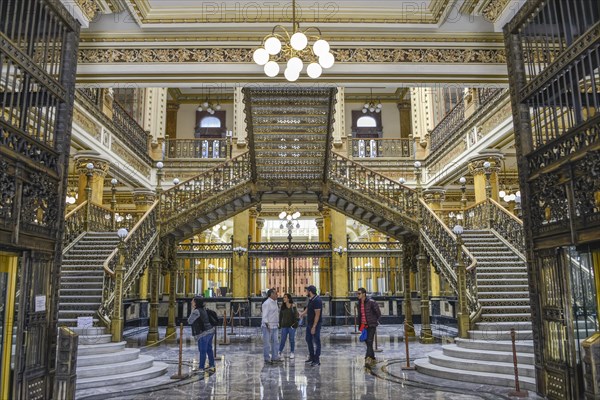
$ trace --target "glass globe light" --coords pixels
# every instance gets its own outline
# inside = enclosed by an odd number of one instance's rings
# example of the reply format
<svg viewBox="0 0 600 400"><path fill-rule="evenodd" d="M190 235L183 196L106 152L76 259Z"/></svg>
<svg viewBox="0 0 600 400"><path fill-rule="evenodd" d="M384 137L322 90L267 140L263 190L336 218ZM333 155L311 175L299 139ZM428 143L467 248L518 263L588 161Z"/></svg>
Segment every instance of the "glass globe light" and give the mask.
<svg viewBox="0 0 600 400"><path fill-rule="evenodd" d="M404 185L406 181L405 178L402 177L399 179L399 183L402 185Z"/></svg>
<svg viewBox="0 0 600 400"><path fill-rule="evenodd" d="M374 112L375 110L375 108L371 106L369 109L370 112Z"/></svg>
<svg viewBox="0 0 600 400"><path fill-rule="evenodd" d="M363 107L364 109L368 109L369 107L369 103L365 103Z"/></svg>
<svg viewBox="0 0 600 400"><path fill-rule="evenodd" d="M127 229L123 228L120 228L117 232L119 238L123 239L127 236L128 232Z"/></svg>
<svg viewBox="0 0 600 400"><path fill-rule="evenodd" d="M509 201L510 203L510 195L504 195L506 196L502 196L503 200L508 203Z"/></svg>
<svg viewBox="0 0 600 400"><path fill-rule="evenodd" d="M515 194L511 194L509 195L510 201L515 201L516 197L516 196Z"/></svg>
<svg viewBox="0 0 600 400"><path fill-rule="evenodd" d="M286 68L285 72L284 73L285 78L289 81L292 82L296 81L299 77L299 71L290 69L291 68Z"/></svg>
<svg viewBox="0 0 600 400"><path fill-rule="evenodd" d="M320 64L322 68L326 69L331 68L334 64L335 60L333 54L329 53L329 52L319 56L319 64Z"/></svg>
<svg viewBox="0 0 600 400"><path fill-rule="evenodd" d="M382 109L383 106L382 103L378 103L377 106L378 109Z"/></svg>
<svg viewBox="0 0 600 400"><path fill-rule="evenodd" d="M116 178L112 178L111 180L111 184L114 185L116 185L118 182Z"/></svg>
<svg viewBox="0 0 600 400"><path fill-rule="evenodd" d="M368 110L365 108L363 108L362 111L362 113L367 113Z"/></svg>
<svg viewBox="0 0 600 400"><path fill-rule="evenodd" d="M307 46L308 42L308 40L305 34L301 32L295 32L290 39L290 43L293 49L298 50L298 51L302 50Z"/></svg>
<svg viewBox="0 0 600 400"><path fill-rule="evenodd" d="M265 64L264 69L265 74L270 77L274 77L278 75L280 70L280 68L278 64L274 61L270 61Z"/></svg>
<svg viewBox="0 0 600 400"><path fill-rule="evenodd" d="M303 63L301 59L297 57L293 57L288 60L287 65L287 69L289 69L293 71L298 71L298 74L303 68Z"/></svg>
<svg viewBox="0 0 600 400"><path fill-rule="evenodd" d="M312 48L313 52L316 56L320 56L329 52L330 48L330 46L328 42L322 39L319 39L314 43Z"/></svg>
<svg viewBox="0 0 600 400"><path fill-rule="evenodd" d="M263 48L259 48L254 51L253 55L253 59L255 63L259 65L263 65L267 63L269 60L269 53Z"/></svg>
<svg viewBox="0 0 600 400"><path fill-rule="evenodd" d="M505 198L506 194L507 193L503 190L502 189L499 193L499 197L501 198Z"/></svg>
<svg viewBox="0 0 600 400"><path fill-rule="evenodd" d="M94 169L94 164L90 162L86 164L86 168L90 171Z"/></svg>
<svg viewBox="0 0 600 400"><path fill-rule="evenodd" d="M286 217L286 213L287 212L283 211L279 214L279 217L280 219L284 219Z"/></svg>
<svg viewBox="0 0 600 400"><path fill-rule="evenodd" d="M415 161L414 166L416 168L420 168L421 166L421 162L419 161Z"/></svg>
<svg viewBox="0 0 600 400"><path fill-rule="evenodd" d="M289 213L286 217L287 220L290 221L293 219L292 215L289 215Z"/></svg>
<svg viewBox="0 0 600 400"><path fill-rule="evenodd" d="M293 219L298 219L301 215L302 214L298 211L297 211L293 213L292 216Z"/></svg>
<svg viewBox="0 0 600 400"><path fill-rule="evenodd" d="M222 106L219 104L218 104L215 106L215 110L221 110Z"/></svg>
<svg viewBox="0 0 600 400"><path fill-rule="evenodd" d="M273 36L268 38L265 42L265 49L269 55L274 55L278 54L281 50L282 45L280 40L276 37Z"/></svg>
<svg viewBox="0 0 600 400"><path fill-rule="evenodd" d="M308 76L314 79L318 78L322 73L322 67L317 63L310 63L307 68L307 72Z"/></svg>
<svg viewBox="0 0 600 400"><path fill-rule="evenodd" d="M202 103L202 107L207 108L209 104L206 100L205 102Z"/></svg>
<svg viewBox="0 0 600 400"><path fill-rule="evenodd" d="M163 162L159 161L160 162L157 162L156 166L158 169L162 169L164 166Z"/></svg>
<svg viewBox="0 0 600 400"><path fill-rule="evenodd" d="M483 167L486 169L489 169L491 165L489 161L487 161L483 163Z"/></svg>
<svg viewBox="0 0 600 400"><path fill-rule="evenodd" d="M175 185L178 185L180 182L181 181L177 178L176 177L173 181L174 186Z"/></svg>
<svg viewBox="0 0 600 400"><path fill-rule="evenodd" d="M459 180L460 185L461 184L465 184L466 183L466 179L465 177L461 177Z"/></svg>

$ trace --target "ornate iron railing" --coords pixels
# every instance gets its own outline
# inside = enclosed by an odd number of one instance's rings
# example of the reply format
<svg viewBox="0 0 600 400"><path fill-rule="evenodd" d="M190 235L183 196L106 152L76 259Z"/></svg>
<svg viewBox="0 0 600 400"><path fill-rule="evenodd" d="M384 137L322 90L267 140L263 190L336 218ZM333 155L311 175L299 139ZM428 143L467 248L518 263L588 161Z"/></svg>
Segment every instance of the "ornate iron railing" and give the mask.
<svg viewBox="0 0 600 400"><path fill-rule="evenodd" d="M100 88L80 88L76 90L83 95L96 106L100 107L102 103L102 89Z"/></svg>
<svg viewBox="0 0 600 400"><path fill-rule="evenodd" d="M487 201L482 201L465 209L464 222L464 228L470 230L489 229L489 206Z"/></svg>
<svg viewBox="0 0 600 400"><path fill-rule="evenodd" d="M413 147L413 141L409 139L361 139L351 138L352 157L357 158L381 158L385 157L404 158L410 158L414 156Z"/></svg>
<svg viewBox="0 0 600 400"><path fill-rule="evenodd" d="M114 230L112 222L113 215L113 211L101 205L96 204L88 201L88 206L89 210L88 212L87 221L88 231L97 232L103 232L110 231Z"/></svg>
<svg viewBox="0 0 600 400"><path fill-rule="evenodd" d="M167 149L166 154L167 158L198 159L226 159L230 158L231 152L231 141L227 138L221 139L169 139L167 142Z"/></svg>
<svg viewBox="0 0 600 400"><path fill-rule="evenodd" d="M78 237L83 234L86 230L87 208L87 202L86 200L71 211L65 216L65 220L63 238L63 247L65 248Z"/></svg>
<svg viewBox="0 0 600 400"><path fill-rule="evenodd" d="M348 159L338 154L332 153L329 169L329 179L334 182L361 193L365 196L369 197L392 209L406 217L416 220L417 214L416 208L417 200L417 195L415 191L378 173Z"/></svg>
<svg viewBox="0 0 600 400"><path fill-rule="evenodd" d="M165 221L196 207L200 203L205 200L218 194L247 182L251 181L251 173L250 158L249 151L245 153L203 173L195 177L181 183L163 192L161 196L161 220Z"/></svg>
<svg viewBox="0 0 600 400"><path fill-rule="evenodd" d="M430 144L431 152L435 151L439 147L450 138L457 129L459 129L462 124L465 120L465 112L464 101L461 99L451 111L440 121L430 134Z"/></svg>
<svg viewBox="0 0 600 400"><path fill-rule="evenodd" d="M129 115L117 101L113 101L113 122L121 131L125 136L127 143L131 143L138 149L145 153L147 152L148 148L149 135L137 122L136 120Z"/></svg>
<svg viewBox="0 0 600 400"><path fill-rule="evenodd" d="M233 258L233 244L231 243L194 243L178 244L177 258Z"/></svg>
<svg viewBox="0 0 600 400"><path fill-rule="evenodd" d="M490 205L489 210L492 213L489 219L491 226L489 227L497 232L516 250L522 255L525 255L525 243L523 223L520 219L515 216L493 199L487 199Z"/></svg>
<svg viewBox="0 0 600 400"><path fill-rule="evenodd" d="M126 293L142 273L150 258L157 249L158 239L158 233L156 229L156 225L158 216L158 200L151 207L138 222L129 233L125 240L126 252L124 259L125 274L124 274L122 286L123 293ZM115 271L119 259L118 248L116 248L106 260L103 266L104 274L102 296L102 303L98 311L98 316L106 325L110 324L112 314L114 310L115 292Z"/></svg>
<svg viewBox="0 0 600 400"><path fill-rule="evenodd" d="M422 220L420 232L424 246L432 258L435 265L440 273L448 282L456 294L458 294L459 288L458 276L455 270L458 255L457 240L456 236L424 201L420 200ZM464 245L461 245L461 253L462 261L466 267L466 294L471 324L476 319L481 309L481 305L478 300L477 277L476 273L477 261Z"/></svg>

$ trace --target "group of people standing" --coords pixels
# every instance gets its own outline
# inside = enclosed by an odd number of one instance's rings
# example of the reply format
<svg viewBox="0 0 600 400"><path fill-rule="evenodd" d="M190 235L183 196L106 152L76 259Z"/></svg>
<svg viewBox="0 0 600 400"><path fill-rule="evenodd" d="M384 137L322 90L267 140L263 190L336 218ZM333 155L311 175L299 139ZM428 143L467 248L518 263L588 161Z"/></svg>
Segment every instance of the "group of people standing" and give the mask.
<svg viewBox="0 0 600 400"><path fill-rule="evenodd" d="M305 287L305 293L308 299L307 305L303 311L299 312L290 293L284 294L281 309L277 304L278 295L276 289L268 289L266 300L262 303L262 321L261 325L263 340L263 355L265 363L274 364L282 361L283 351L288 340L290 349L289 358L295 359L295 335L301 319L306 317L306 330L305 337L309 354L305 362L311 366L320 366L322 314L323 303L314 285ZM215 369L215 363L213 351L211 344L216 327L211 325L202 297L196 296L192 301L192 311L187 321L192 326L192 333L197 341L200 355L199 371L204 371L207 356L209 365L205 372L213 373ZM374 339L381 314L378 303L367 297L365 288L358 288L358 318L360 322L360 330L367 329L365 365L370 365L376 362L373 346ZM279 339L279 329L281 329L281 343Z"/></svg>

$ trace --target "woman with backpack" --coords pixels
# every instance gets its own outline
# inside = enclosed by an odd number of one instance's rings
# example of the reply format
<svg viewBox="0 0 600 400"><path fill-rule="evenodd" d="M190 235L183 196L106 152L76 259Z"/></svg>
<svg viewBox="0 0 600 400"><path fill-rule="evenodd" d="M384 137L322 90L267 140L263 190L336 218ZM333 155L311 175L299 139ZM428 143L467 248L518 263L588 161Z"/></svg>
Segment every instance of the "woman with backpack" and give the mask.
<svg viewBox="0 0 600 400"><path fill-rule="evenodd" d="M299 314L297 309L290 294L286 293L283 297L283 303L280 310L279 317L279 325L282 329L279 350L279 356L281 359L283 350L285 346L286 338L289 337L290 347L290 359L294 359L295 343L295 334L299 319Z"/></svg>
<svg viewBox="0 0 600 400"><path fill-rule="evenodd" d="M188 324L191 324L193 337L198 343L198 347L200 355L199 364L199 371L204 372L206 358L208 355L209 367L205 370L210 373L215 373L215 363L212 345L212 341L215 329L210 322L209 316L205 307L203 298L199 296L195 296L192 301L192 306L193 310L188 318Z"/></svg>

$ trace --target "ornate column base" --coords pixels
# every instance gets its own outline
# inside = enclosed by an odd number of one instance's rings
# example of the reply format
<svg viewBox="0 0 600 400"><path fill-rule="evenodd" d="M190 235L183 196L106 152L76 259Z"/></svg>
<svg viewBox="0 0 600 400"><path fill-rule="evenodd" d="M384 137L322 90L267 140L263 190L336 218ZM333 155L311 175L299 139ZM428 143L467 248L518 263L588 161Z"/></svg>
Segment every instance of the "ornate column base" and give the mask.
<svg viewBox="0 0 600 400"><path fill-rule="evenodd" d="M158 303L150 303L150 313L149 330L147 336L147 344L153 344L159 342L158 323Z"/></svg>
<svg viewBox="0 0 600 400"><path fill-rule="evenodd" d="M470 325L469 316L467 315L463 315L459 313L458 318L457 316L458 321L458 325L459 337L465 339L469 338L468 337L468 332L470 329Z"/></svg>
<svg viewBox="0 0 600 400"><path fill-rule="evenodd" d="M436 341L435 340L433 336L432 331L430 328L423 328L425 329L421 329L419 340L420 343L425 344L432 344Z"/></svg>
<svg viewBox="0 0 600 400"><path fill-rule="evenodd" d="M124 324L123 319L117 319L111 321L111 327L112 341L115 342L120 342L122 341L122 337Z"/></svg>

